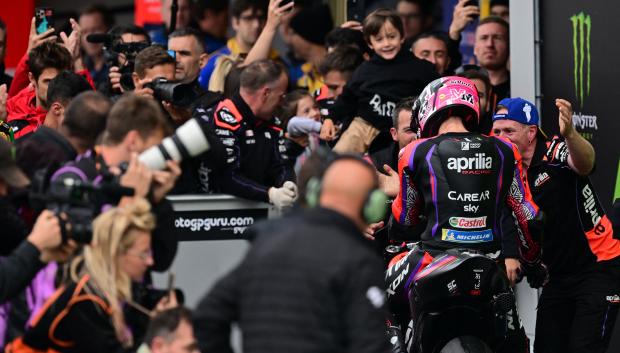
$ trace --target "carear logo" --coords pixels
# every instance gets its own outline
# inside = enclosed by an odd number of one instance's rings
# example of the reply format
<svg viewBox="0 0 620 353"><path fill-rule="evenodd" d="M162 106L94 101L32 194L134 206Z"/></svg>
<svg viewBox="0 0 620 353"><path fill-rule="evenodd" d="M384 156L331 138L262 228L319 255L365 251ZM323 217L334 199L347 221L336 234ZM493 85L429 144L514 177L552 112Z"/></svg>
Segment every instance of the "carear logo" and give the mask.
<svg viewBox="0 0 620 353"><path fill-rule="evenodd" d="M583 12L579 13L570 17L572 25L572 35L574 66L573 70L575 95L581 108L583 108L585 97L589 96L590 92L590 68L591 64L590 51L590 41L592 24L591 17Z"/></svg>

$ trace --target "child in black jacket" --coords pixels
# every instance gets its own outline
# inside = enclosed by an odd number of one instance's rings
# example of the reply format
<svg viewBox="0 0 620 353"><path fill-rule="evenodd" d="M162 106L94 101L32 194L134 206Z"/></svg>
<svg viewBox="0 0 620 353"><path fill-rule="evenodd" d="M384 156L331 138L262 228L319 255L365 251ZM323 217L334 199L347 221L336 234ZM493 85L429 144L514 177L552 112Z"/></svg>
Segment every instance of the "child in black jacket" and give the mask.
<svg viewBox="0 0 620 353"><path fill-rule="evenodd" d="M404 39L401 19L395 11L380 8L369 15L364 22L364 36L369 46L375 53L371 59L360 65L344 88L343 93L339 96L322 127L322 138L330 140L335 137L335 123L354 117L350 126L343 133L333 150L340 153L349 152L365 153L370 144L381 132L389 134L392 114L397 102L408 96L418 95L427 84L438 77L433 64L417 58L410 52L402 47Z"/></svg>

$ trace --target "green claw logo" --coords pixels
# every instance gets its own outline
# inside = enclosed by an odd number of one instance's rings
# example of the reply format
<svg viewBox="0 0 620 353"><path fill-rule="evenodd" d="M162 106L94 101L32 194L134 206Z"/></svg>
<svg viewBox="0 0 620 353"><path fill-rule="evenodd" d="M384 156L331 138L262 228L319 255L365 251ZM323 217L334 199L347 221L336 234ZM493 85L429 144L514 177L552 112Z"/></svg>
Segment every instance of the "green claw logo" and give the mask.
<svg viewBox="0 0 620 353"><path fill-rule="evenodd" d="M590 46L591 20L590 16L580 12L579 14L571 16L573 39L574 69L574 83L575 95L582 109L583 108L584 98L584 64L587 62L586 70L585 93L588 97L590 93L590 67L591 63L590 56Z"/></svg>

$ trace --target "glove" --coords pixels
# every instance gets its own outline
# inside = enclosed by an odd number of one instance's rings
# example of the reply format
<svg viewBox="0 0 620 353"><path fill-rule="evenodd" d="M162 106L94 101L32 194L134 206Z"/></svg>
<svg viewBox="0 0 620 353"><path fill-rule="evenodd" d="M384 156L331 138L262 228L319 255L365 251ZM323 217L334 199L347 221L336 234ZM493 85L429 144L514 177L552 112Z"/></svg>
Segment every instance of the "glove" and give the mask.
<svg viewBox="0 0 620 353"><path fill-rule="evenodd" d="M406 353L405 345L400 328L396 326L389 326L387 329L387 334L390 344L391 348L390 353Z"/></svg>
<svg viewBox="0 0 620 353"><path fill-rule="evenodd" d="M269 189L268 193L269 201L279 209L290 206L296 201L297 197L297 186L293 183L287 180L282 187L278 188L273 187Z"/></svg>
<svg viewBox="0 0 620 353"><path fill-rule="evenodd" d="M548 268L540 261L533 264L522 263L523 274L527 277L527 280L531 288L540 288L544 286L549 280Z"/></svg>

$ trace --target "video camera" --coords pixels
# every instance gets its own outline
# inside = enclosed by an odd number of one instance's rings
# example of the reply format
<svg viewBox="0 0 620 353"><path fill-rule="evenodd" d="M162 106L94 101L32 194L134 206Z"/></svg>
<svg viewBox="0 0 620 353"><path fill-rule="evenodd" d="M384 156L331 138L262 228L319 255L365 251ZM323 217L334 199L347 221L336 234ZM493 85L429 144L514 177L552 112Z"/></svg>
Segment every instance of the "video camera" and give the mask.
<svg viewBox="0 0 620 353"><path fill-rule="evenodd" d="M76 179L67 178L50 182L51 173L58 168L50 167L50 168L38 171L32 181L30 195L30 205L38 213L45 209L52 211L60 220L63 244L70 238L78 243L87 244L92 240L92 222L106 204L117 205L123 196L132 196L135 190L119 185L117 176L105 177L103 181L97 184Z"/></svg>
<svg viewBox="0 0 620 353"><path fill-rule="evenodd" d="M135 63L135 59L138 53L144 49L150 46L150 44L145 42L134 42L124 43L119 35L111 34L91 34L87 36L87 41L91 43L103 43L104 55L107 65L110 67L114 66L119 67L121 75L120 83L124 90L130 91L135 89L132 78L132 74L134 70ZM119 62L119 55L123 54L125 61L123 65Z"/></svg>

